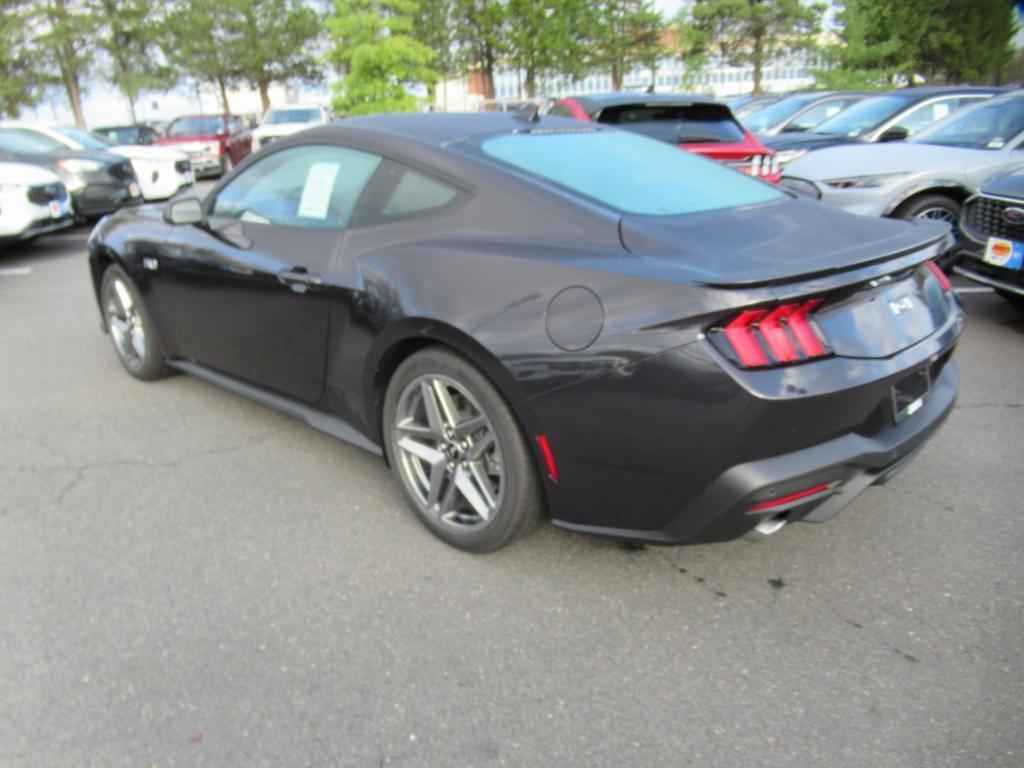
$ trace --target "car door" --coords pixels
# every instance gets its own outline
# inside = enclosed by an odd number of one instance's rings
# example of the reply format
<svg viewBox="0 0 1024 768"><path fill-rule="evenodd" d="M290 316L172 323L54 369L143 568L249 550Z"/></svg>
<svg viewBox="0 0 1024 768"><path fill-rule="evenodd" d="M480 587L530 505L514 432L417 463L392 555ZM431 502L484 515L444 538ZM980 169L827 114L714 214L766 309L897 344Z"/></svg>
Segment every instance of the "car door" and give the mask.
<svg viewBox="0 0 1024 768"><path fill-rule="evenodd" d="M163 262L150 268L160 274L151 279L154 309L162 329L166 326L175 346L187 359L309 404L319 400L324 387L331 278L348 222L364 187L382 160L375 155L338 146L305 145L285 148L272 152L226 183L203 204L208 218L200 225L177 225L171 230Z"/></svg>

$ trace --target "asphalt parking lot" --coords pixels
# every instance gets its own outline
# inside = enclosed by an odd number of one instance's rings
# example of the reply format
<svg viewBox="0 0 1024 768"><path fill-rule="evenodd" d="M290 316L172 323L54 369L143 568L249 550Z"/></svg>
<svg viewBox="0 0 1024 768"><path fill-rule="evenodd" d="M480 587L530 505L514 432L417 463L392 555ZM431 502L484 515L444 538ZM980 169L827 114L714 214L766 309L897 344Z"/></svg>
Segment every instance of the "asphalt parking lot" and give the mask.
<svg viewBox="0 0 1024 768"><path fill-rule="evenodd" d="M635 549L546 527L497 555L467 556L432 538L406 510L381 461L266 408L184 375L145 385L124 373L100 328L85 265L85 228L0 255L0 766L492 766L974 766L1016 768L1024 764L1024 479L1024 317L989 291L964 293L970 321L958 354L963 383L959 404L941 433L896 481L871 491L828 525L793 525L769 540L667 549Z"/></svg>

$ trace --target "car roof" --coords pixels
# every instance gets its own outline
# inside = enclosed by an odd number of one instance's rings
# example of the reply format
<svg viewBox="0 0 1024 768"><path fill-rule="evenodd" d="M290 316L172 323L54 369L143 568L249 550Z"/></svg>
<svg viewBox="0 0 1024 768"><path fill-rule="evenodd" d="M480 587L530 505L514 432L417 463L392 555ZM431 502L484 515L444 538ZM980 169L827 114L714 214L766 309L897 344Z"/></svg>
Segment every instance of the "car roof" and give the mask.
<svg viewBox="0 0 1024 768"><path fill-rule="evenodd" d="M667 93L623 92L619 91L593 94L570 95L563 98L574 100L583 106L588 112L595 109L628 104L681 103L705 103L718 104L722 103L712 97L697 94Z"/></svg>
<svg viewBox="0 0 1024 768"><path fill-rule="evenodd" d="M1002 86L986 86L960 85L950 86L934 85L932 86L921 86L909 87L871 94L876 96L896 95L914 97L918 100L942 95L962 93L968 94L977 93L997 94L1008 92L1009 88Z"/></svg>

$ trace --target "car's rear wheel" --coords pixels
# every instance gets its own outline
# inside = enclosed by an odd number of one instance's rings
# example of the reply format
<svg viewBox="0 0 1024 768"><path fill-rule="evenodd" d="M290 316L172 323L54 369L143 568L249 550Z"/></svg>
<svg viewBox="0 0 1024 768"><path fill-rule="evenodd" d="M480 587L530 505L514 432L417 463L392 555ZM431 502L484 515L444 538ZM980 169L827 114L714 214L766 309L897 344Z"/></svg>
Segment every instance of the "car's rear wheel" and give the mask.
<svg viewBox="0 0 1024 768"><path fill-rule="evenodd" d="M959 241L959 224L962 207L960 203L948 196L937 194L930 194L909 200L900 206L894 213L893 217L909 220L919 219L924 220L940 221L950 224ZM945 271L949 272L958 259L957 254L958 249L955 245L950 251L936 259L939 266Z"/></svg>
<svg viewBox="0 0 1024 768"><path fill-rule="evenodd" d="M154 380L167 374L168 370L161 352L154 325L136 287L121 267L112 264L104 273L101 285L101 299L105 323L120 361L130 374L141 380Z"/></svg>
<svg viewBox="0 0 1024 768"><path fill-rule="evenodd" d="M234 166L234 162L230 153L231 152L226 152L222 158L221 167L222 165L222 175L228 174L232 171Z"/></svg>
<svg viewBox="0 0 1024 768"><path fill-rule="evenodd" d="M429 348L413 354L398 367L389 384L384 407L384 430L389 462L406 498L422 522L436 535L454 547L473 552L493 551L524 535L538 520L542 500L534 462L521 428L501 395L479 370L459 356L440 348Z"/></svg>

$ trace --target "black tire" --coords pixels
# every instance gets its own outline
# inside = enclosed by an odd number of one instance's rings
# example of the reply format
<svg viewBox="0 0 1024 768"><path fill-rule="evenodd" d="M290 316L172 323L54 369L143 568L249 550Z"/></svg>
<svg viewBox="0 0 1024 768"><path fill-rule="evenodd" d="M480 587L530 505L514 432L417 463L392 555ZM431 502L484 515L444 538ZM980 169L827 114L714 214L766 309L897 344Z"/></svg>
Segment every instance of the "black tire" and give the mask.
<svg viewBox="0 0 1024 768"><path fill-rule="evenodd" d="M957 243L945 254L937 258L936 262L941 269L948 273L959 259L958 255L960 239L959 224L962 208L961 204L954 199L945 195L937 194L929 194L914 198L901 204L893 214L893 217L908 220L923 218L929 219L946 220L952 225L954 234L957 238Z"/></svg>
<svg viewBox="0 0 1024 768"><path fill-rule="evenodd" d="M164 357L155 325L136 286L120 266L111 264L105 271L101 282L100 297L105 327L110 336L118 358L126 370L135 378L145 381L152 381L166 376L169 372ZM115 317L123 323L122 313L127 312L121 299L118 284L129 294L131 303L129 326L136 322L135 328L141 328L144 340L142 354L132 343L124 344L115 324Z"/></svg>
<svg viewBox="0 0 1024 768"><path fill-rule="evenodd" d="M230 154L230 152L226 152L222 159L221 166L221 176L228 174L233 170L234 164L233 160Z"/></svg>
<svg viewBox="0 0 1024 768"><path fill-rule="evenodd" d="M533 454L516 418L499 392L477 368L458 355L441 347L429 347L410 356L397 369L389 382L383 412L384 441L390 466L401 491L421 522L433 533L448 544L468 552L481 553L494 551L525 535L539 519L543 502ZM501 466L501 492L489 519L469 527L431 515L407 484L406 471L396 449L398 434L396 419L400 400L408 388L424 378L440 376L463 389L476 401L472 405L488 420L499 450Z"/></svg>

